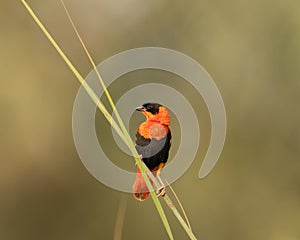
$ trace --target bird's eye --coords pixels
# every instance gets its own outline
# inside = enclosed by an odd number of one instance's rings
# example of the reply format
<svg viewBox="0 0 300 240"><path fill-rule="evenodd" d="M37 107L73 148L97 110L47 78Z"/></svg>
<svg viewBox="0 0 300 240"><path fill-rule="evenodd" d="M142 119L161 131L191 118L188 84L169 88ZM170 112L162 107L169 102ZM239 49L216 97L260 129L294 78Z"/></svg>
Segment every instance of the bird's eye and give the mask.
<svg viewBox="0 0 300 240"><path fill-rule="evenodd" d="M149 104L147 107L147 110L151 110L152 108L151 104L150 106Z"/></svg>

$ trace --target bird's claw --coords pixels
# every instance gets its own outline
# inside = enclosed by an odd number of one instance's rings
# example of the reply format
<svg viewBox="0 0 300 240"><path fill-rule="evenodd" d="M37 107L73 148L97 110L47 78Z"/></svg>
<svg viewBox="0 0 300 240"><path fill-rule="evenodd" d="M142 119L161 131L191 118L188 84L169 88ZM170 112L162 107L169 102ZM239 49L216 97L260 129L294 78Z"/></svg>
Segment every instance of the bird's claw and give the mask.
<svg viewBox="0 0 300 240"><path fill-rule="evenodd" d="M164 197L166 192L166 188L167 187L164 186L160 187L160 188L156 190L156 193L157 197L161 197L160 196Z"/></svg>

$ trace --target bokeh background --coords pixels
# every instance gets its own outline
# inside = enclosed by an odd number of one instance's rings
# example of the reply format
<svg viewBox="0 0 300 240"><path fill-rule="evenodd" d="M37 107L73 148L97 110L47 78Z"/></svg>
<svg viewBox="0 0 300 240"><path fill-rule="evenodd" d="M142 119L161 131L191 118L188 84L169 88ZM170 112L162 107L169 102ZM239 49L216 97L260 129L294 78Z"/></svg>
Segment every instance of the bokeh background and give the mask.
<svg viewBox="0 0 300 240"><path fill-rule="evenodd" d="M120 1L68 0L66 3L85 41L97 63L121 51L137 47L152 46L171 48L189 55L201 64L214 79L223 97L227 113L228 127L226 143L218 164L207 178L200 180L197 175L208 146L210 134L209 116L204 103L192 87L171 75L157 71L140 71L126 75L110 87L111 94L116 100L132 86L145 82L161 82L179 88L194 107L200 121L201 143L195 161L185 175L173 184L190 219L194 232L198 239L293 240L300 239L300 124L300 2L296 0L204 1L155 0L151 1L126 0ZM0 104L1 113L0 122L0 240L55 239L113 239L119 206L125 206L122 239L168 239L151 199L140 204L130 195L107 188L92 177L81 163L73 143L71 123L73 102L80 85L28 14L20 1L0 1L0 63L1 73ZM30 0L30 4L43 22L82 74L86 76L92 69L73 32L59 1L42 1ZM98 112L95 121L100 142L116 164L133 171L135 167L132 159L118 151L111 139L109 126ZM188 239L170 211L165 208L176 239ZM131 135L143 117L130 111L132 115ZM175 154L180 137L176 135L173 140L171 156ZM178 122L174 121L172 131L179 132Z"/></svg>

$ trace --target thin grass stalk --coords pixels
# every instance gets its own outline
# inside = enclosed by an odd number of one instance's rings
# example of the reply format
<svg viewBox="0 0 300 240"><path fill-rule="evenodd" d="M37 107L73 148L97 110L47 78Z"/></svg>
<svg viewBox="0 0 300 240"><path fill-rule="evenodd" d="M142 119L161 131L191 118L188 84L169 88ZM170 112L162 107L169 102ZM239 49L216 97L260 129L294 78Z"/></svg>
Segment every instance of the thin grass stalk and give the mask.
<svg viewBox="0 0 300 240"><path fill-rule="evenodd" d="M33 11L27 3L23 0L21 0L21 1L24 5L32 17L46 36L52 44L62 58L71 70L76 77L92 99L103 114L107 120L113 127L123 140L124 141L125 141L125 137L123 135L121 130L117 124L107 110L101 101L92 89L86 82L84 79L74 66L61 49L37 17Z"/></svg>
<svg viewBox="0 0 300 240"><path fill-rule="evenodd" d="M128 132L117 110L109 92L98 70L92 57L80 35L65 4L63 0L60 0L61 3L71 24L74 31L91 63L102 86L112 108L112 110L115 114L120 125L123 133L126 139L125 143L129 148L134 157L137 164L141 171L143 177L150 192L152 198L162 220L167 232L172 240L172 234L171 229L168 223L168 221L161 205L148 178L147 179L146 174L150 172L148 168L145 168L137 152Z"/></svg>
<svg viewBox="0 0 300 240"><path fill-rule="evenodd" d="M173 213L180 223L190 238L192 240L197 240L196 236L193 233L180 214L173 203L172 202L168 195L166 194L164 197L164 199L168 206L169 206Z"/></svg>
<svg viewBox="0 0 300 240"><path fill-rule="evenodd" d="M73 65L43 25L30 7L25 0L21 0L21 1L27 10L38 25L54 47L83 86L89 95L93 100L109 122L120 136L122 140L126 143L133 155L139 168L140 168L146 183L146 184L150 191L150 194L157 209L168 234L169 238L172 240L174 239L167 219L163 209L159 201L149 180L146 176L146 173L150 171L142 165L142 162L137 152L123 123L114 105L113 106L113 110L114 110L123 131L121 131L119 127L115 122L102 103L94 92L85 81L84 79ZM103 86L107 93L109 97L110 96L104 84ZM110 100L111 104L114 103Z"/></svg>
<svg viewBox="0 0 300 240"><path fill-rule="evenodd" d="M186 223L188 226L188 227L192 233L192 229L187 215L184 209L182 204L173 188L170 184L168 184L169 188L171 191L177 202L178 203L181 210L185 218L186 222Z"/></svg>
<svg viewBox="0 0 300 240"><path fill-rule="evenodd" d="M79 32L63 0L60 0L61 3L64 9L73 29L85 52L89 60L92 65L94 70L107 97L112 108L113 112L115 112L116 116L121 128L123 133L127 139L128 140L126 143L128 147L133 155L137 163L141 170L141 173L149 173L146 168L142 164L138 164L139 162L141 163L140 157L139 156L132 142L128 132L117 110L109 92L102 78L100 73L97 68L93 59L84 42L81 37ZM154 190L151 187L150 190Z"/></svg>
<svg viewBox="0 0 300 240"><path fill-rule="evenodd" d="M169 194L165 194L163 198L165 202L172 211L175 216L184 229L191 240L197 240L196 236L193 233L187 217L186 216L187 222L184 220L176 208L172 201L168 195ZM148 174L148 175L153 182L158 186L159 183L152 173ZM185 212L177 196L173 189L172 190L172 191L179 204L180 205L181 205L181 209L183 210L185 216ZM143 163L144 166L147 167L147 166ZM171 189L171 186L170 187Z"/></svg>
<svg viewBox="0 0 300 240"><path fill-rule="evenodd" d="M118 121L121 127L121 129L117 124L98 97L73 65L40 21L25 0L21 0L27 10L60 55L74 74L79 81L83 86L89 95L103 114L107 120L112 126L121 138L127 145L132 153L141 172L150 191L151 196L163 222L170 239L173 239L172 233L166 217L160 203L147 176L148 175L157 187L159 185L156 179L147 167L141 160L135 148L118 112L108 91L95 64L83 42L71 18L69 17L73 27L91 62L104 90L112 108L116 115ZM169 197L165 195L164 199L167 204L173 212L187 233L190 239L196 239L191 230L179 213ZM61 1L68 15L69 14L62 0Z"/></svg>

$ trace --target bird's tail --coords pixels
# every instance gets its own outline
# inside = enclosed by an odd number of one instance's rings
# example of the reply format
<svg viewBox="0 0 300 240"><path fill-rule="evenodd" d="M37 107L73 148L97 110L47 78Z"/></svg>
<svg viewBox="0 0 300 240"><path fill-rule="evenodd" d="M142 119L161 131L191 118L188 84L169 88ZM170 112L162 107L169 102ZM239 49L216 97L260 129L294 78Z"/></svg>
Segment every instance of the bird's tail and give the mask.
<svg viewBox="0 0 300 240"><path fill-rule="evenodd" d="M133 193L136 199L140 201L142 201L149 197L150 193L148 188L146 184L139 168L138 168L136 176L136 178L135 182L133 186ZM148 177L153 187L153 185L154 185L150 178Z"/></svg>

